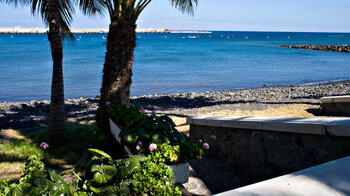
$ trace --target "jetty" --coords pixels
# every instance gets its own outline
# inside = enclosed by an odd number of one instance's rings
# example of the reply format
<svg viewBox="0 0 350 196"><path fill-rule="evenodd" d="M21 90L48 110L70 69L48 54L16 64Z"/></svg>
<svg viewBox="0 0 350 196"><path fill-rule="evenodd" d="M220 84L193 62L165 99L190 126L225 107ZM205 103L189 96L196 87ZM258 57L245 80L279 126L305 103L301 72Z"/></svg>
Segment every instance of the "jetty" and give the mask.
<svg viewBox="0 0 350 196"><path fill-rule="evenodd" d="M318 50L325 51L342 52L350 52L350 45L283 45L280 47L287 48L305 49Z"/></svg>
<svg viewBox="0 0 350 196"><path fill-rule="evenodd" d="M0 27L0 34L46 34L48 30L48 28L24 28L20 27L16 26L18 27ZM184 30L186 31L180 30L171 30L164 28L137 28L136 31L138 33L197 33L195 34L204 33L213 33L209 31L190 31ZM104 34L108 33L109 29L107 28L71 28L71 32L74 34L97 34L99 33Z"/></svg>

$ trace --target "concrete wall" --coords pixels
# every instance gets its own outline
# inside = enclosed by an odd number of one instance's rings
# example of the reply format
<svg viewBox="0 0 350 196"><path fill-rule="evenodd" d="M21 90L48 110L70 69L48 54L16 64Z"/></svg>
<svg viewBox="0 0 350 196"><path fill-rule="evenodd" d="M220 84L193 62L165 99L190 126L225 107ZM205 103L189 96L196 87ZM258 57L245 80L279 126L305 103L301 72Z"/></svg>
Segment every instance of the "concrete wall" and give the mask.
<svg viewBox="0 0 350 196"><path fill-rule="evenodd" d="M190 135L195 138L200 139L207 139L214 134L218 138L211 145L210 153L219 159L225 161L245 175L250 183L259 181L301 170L322 163L350 155L350 120L345 118L336 120L324 118L322 119L298 119L276 118L252 118L238 117L234 118L220 117L193 117L188 119L188 124L190 124Z"/></svg>

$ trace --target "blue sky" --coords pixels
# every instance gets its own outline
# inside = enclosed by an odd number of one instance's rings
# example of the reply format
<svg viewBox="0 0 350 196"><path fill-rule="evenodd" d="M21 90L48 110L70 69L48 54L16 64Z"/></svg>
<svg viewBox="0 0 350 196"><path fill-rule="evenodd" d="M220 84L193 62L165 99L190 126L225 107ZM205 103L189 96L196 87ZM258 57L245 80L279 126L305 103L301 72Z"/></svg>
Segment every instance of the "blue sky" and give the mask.
<svg viewBox="0 0 350 196"><path fill-rule="evenodd" d="M263 0L246 0L242 1L234 0L200 0L194 16L185 15L170 6L170 0L153 0L141 15L137 23L139 28L164 28L180 30L217 30L240 31L296 31L319 32L350 32L350 0ZM33 17L30 13L29 8L8 6L4 4L0 4L0 26L5 27L11 27L19 25L22 27L44 27L40 18ZM107 28L109 24L109 19L105 16L100 16L92 18L82 15L78 9L71 27L78 28Z"/></svg>

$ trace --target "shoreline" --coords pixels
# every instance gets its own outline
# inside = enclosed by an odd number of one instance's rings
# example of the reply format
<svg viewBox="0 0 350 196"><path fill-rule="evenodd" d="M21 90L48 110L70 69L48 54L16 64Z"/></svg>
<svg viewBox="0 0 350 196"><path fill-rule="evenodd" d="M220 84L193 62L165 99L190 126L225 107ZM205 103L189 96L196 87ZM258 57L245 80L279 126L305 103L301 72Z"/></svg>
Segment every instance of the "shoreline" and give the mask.
<svg viewBox="0 0 350 196"><path fill-rule="evenodd" d="M260 110L294 104L306 104L315 106L320 106L320 98L325 96L350 94L350 80L345 81L303 86L270 87L251 89L244 89L229 91L173 94L163 95L150 95L131 97L130 102L143 107L148 111L155 110L162 114L173 114L181 116L187 116L195 114L200 114L204 110L208 113L223 110L228 110L232 111L241 110L247 111ZM46 127L47 125L50 107L50 100L32 100L21 102L4 102L0 103L0 130L5 129L35 129L32 127ZM99 98L82 98L78 99L65 99L65 109L67 120L85 120L89 121L95 119L95 113L98 106Z"/></svg>
<svg viewBox="0 0 350 196"><path fill-rule="evenodd" d="M273 88L296 87L303 87L310 86L327 84L340 83L345 83L350 82L350 79L334 79L332 80L326 80L314 82L309 82L297 84L279 85L264 85L260 87L252 88L242 88L229 90L211 91L206 91L202 92L194 91L178 93L167 93L169 94L163 93L159 94L153 93L155 94L149 94L130 96L130 100L148 97L146 98L155 97L177 96L183 96L189 94L212 94L228 92L239 91L243 91L247 90L252 91L259 89ZM0 104L5 103L20 103L41 102L46 102L51 101L48 99L29 99L31 100L15 101L0 101ZM69 101L86 100L92 100L99 99L97 94L97 96L93 97L89 97L69 98L65 98L65 101Z"/></svg>
<svg viewBox="0 0 350 196"><path fill-rule="evenodd" d="M297 85L293 84L289 85L282 85L264 86L256 88L246 88L230 90L215 91L195 92L174 93L166 94L150 94L134 96L130 96L131 102L146 98L151 98L172 97L179 97L194 96L192 95L199 96L208 95L233 93L238 92L243 92L247 91L249 92L260 91L264 89L272 89L276 90L281 89L306 88L311 87L335 85L341 84L345 84L346 86L350 85L350 79L341 79L337 80L332 80L316 82L311 82ZM32 104L30 103L37 102L47 103L51 100L47 99L35 99L37 100L14 101L4 101L0 102L0 104L23 103L23 104L27 103ZM76 101L87 100L91 101L93 100L98 101L99 99L97 95L96 98L90 97L71 98L65 99L65 102ZM348 92L350 95L350 88Z"/></svg>

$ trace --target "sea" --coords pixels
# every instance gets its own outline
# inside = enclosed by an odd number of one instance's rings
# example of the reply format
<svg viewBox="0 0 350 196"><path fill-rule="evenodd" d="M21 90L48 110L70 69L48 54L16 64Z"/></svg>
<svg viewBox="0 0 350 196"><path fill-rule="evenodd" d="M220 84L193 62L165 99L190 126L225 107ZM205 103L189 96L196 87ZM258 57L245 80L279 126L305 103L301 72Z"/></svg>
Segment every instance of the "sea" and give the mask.
<svg viewBox="0 0 350 196"><path fill-rule="evenodd" d="M137 34L137 46L135 50L131 91L132 96L194 92L218 91L253 88L268 86L305 85L350 79L350 53L332 52L283 48L279 46L284 45L315 44L350 44L350 33L273 32L223 32L215 31L209 34L183 33L173 34L168 33L148 34ZM52 64L49 41L46 34L0 34L0 102L11 102L50 99L50 90L52 74ZM106 45L105 34L76 34L76 42L64 41L64 51L63 68L65 91L65 98L94 97L98 96L101 87L102 75Z"/></svg>

